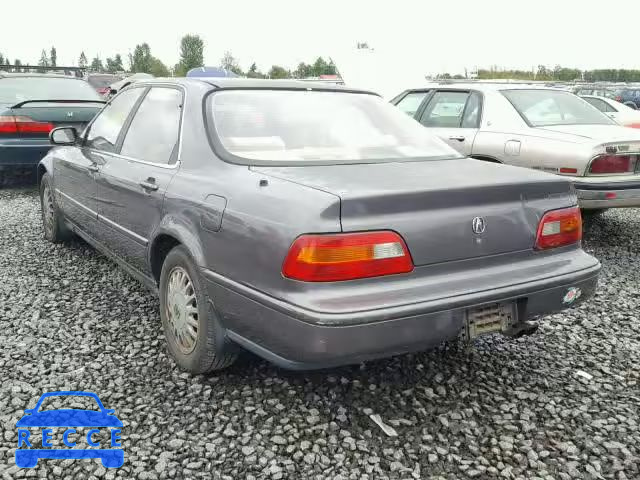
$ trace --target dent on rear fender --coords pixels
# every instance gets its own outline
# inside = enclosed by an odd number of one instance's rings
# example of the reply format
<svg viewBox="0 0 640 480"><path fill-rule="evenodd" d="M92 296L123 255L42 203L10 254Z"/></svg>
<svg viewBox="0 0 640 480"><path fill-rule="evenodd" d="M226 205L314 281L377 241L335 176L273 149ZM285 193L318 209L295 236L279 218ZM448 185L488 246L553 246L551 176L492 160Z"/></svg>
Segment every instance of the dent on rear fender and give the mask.
<svg viewBox="0 0 640 480"><path fill-rule="evenodd" d="M150 242L149 253L149 264L151 264L151 256L158 239L163 235L168 235L174 238L186 248L198 266L206 266L204 251L202 245L197 235L198 227L183 219L172 214L166 214L154 232L152 241Z"/></svg>

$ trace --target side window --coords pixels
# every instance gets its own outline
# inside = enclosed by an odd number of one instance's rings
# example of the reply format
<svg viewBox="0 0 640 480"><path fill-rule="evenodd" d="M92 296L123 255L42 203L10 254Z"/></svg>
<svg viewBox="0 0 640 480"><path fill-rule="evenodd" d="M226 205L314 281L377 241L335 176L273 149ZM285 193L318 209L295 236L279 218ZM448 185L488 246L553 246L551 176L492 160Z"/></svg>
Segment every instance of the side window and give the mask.
<svg viewBox="0 0 640 480"><path fill-rule="evenodd" d="M112 100L110 104L100 113L91 125L86 137L85 146L87 147L112 153L115 151L116 145L120 132L137 100L144 91L144 88L134 88L123 92Z"/></svg>
<svg viewBox="0 0 640 480"><path fill-rule="evenodd" d="M427 127L446 128L460 128L465 105L469 96L469 92L453 91L438 91L433 96L423 113L420 119L420 123Z"/></svg>
<svg viewBox="0 0 640 480"><path fill-rule="evenodd" d="M153 163L168 164L175 157L178 142L182 105L182 92L174 88L153 87L145 97L135 115L126 134L120 153L121 155Z"/></svg>
<svg viewBox="0 0 640 480"><path fill-rule="evenodd" d="M464 128L479 128L480 121L481 105L481 98L480 94L476 92L472 92L469 97L466 104L463 115L461 127Z"/></svg>
<svg viewBox="0 0 640 480"><path fill-rule="evenodd" d="M595 107L599 110L603 112L614 112L615 110L606 102L600 99L594 98L585 98L586 101Z"/></svg>
<svg viewBox="0 0 640 480"><path fill-rule="evenodd" d="M406 95L396 106L402 111L413 118L421 104L424 99L429 92L427 90L423 92L413 92Z"/></svg>

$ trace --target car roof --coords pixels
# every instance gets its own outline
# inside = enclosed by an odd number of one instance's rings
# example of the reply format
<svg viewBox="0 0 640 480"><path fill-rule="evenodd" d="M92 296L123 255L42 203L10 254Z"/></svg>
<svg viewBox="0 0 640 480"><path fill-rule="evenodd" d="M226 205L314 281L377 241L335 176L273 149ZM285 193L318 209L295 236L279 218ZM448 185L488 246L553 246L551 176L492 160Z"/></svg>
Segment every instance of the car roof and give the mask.
<svg viewBox="0 0 640 480"><path fill-rule="evenodd" d="M205 83L217 88L275 89L297 89L348 92L366 93L378 95L374 92L342 85L303 81L291 79L258 79L242 78L220 77L170 77L168 78L141 79L135 83L138 84L172 83L186 85L196 83Z"/></svg>

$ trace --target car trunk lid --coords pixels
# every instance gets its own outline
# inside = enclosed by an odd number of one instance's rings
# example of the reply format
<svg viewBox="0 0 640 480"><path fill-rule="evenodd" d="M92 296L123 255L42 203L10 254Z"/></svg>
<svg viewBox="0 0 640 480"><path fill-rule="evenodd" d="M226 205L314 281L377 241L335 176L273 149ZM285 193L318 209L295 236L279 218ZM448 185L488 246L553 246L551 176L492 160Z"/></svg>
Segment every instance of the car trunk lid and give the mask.
<svg viewBox="0 0 640 480"><path fill-rule="evenodd" d="M560 177L530 170L469 159L456 160L298 167L251 167L256 171L335 194L341 198L341 222L343 231L392 230L401 234L407 244L415 265L432 264L533 249L539 221L547 210L576 205L576 197L568 181Z"/></svg>
<svg viewBox="0 0 640 480"><path fill-rule="evenodd" d="M12 106L0 107L0 121L10 126L12 120L22 126L15 129L5 128L2 132L3 136L27 137L47 137L51 129L62 126L72 126L80 132L104 105L99 102L90 102L52 101L25 102Z"/></svg>

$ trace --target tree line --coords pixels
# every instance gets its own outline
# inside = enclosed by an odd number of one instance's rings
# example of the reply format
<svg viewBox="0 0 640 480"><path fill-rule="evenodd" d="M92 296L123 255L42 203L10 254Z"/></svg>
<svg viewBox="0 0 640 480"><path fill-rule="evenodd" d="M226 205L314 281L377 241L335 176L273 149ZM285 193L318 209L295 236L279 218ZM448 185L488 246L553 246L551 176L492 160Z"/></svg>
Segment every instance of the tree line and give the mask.
<svg viewBox="0 0 640 480"><path fill-rule="evenodd" d="M640 70L630 69L605 69L583 70L564 67L557 65L553 68L548 67L540 64L537 68L530 71L499 69L495 67L488 69L478 69L477 74L477 79L505 79L528 80L557 81L569 82L576 81L597 82L601 81L618 82L640 82Z"/></svg>
<svg viewBox="0 0 640 480"><path fill-rule="evenodd" d="M190 69L204 66L204 42L200 36L190 34L182 37L180 44L180 58L178 63L172 67L167 66L158 58L152 54L151 49L147 42L138 44L128 56L129 69L124 68L122 55L116 54L112 57L107 57L104 61L97 55L89 62L85 52L81 52L77 62L78 67L85 68L90 72L105 73L117 73L126 71L132 73L148 73L157 77L176 76L185 76ZM260 71L254 61L247 71L243 71L238 61L228 50L220 60L219 66L233 72L238 75L253 78L304 78L337 73L336 67L331 60L327 61L322 57L318 57L314 62L309 64L302 62L293 71L280 65L272 65L270 69L265 72ZM57 66L57 52L54 46L49 50L43 49L38 65L44 68ZM14 66L13 71L21 71L20 67L24 64L18 59L12 64L8 57L4 57L0 52L0 64L10 64Z"/></svg>

